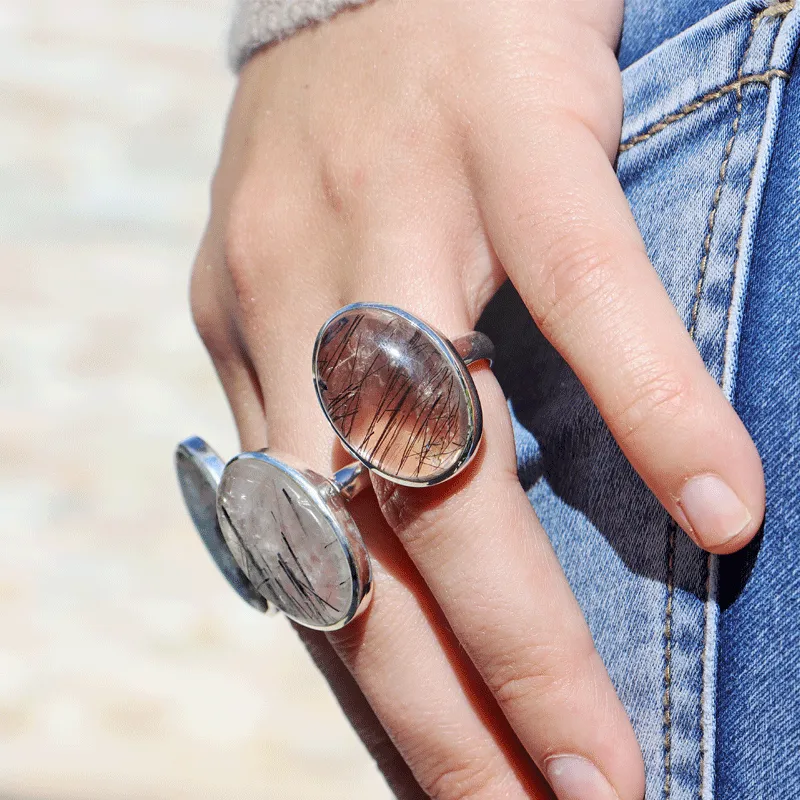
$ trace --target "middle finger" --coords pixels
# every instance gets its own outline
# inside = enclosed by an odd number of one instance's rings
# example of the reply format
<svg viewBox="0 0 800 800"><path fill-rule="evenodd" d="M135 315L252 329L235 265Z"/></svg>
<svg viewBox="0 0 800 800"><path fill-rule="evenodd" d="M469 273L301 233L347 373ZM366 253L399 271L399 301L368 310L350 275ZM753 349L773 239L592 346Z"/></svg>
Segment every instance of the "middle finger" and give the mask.
<svg viewBox="0 0 800 800"><path fill-rule="evenodd" d="M471 467L443 486L415 489L374 481L384 514L441 607L451 627L528 752L548 778L559 797L568 800L589 797L599 800L641 800L644 782L641 758L634 734L547 537L533 511L516 475L512 432L502 390L486 368L474 376L483 402L485 441Z"/></svg>
<svg viewBox="0 0 800 800"><path fill-rule="evenodd" d="M504 395L489 369L475 368L474 379L482 400L485 439L472 465L449 482L428 488L409 488L373 479L383 513L436 600L453 631L521 741L561 797L639 800L644 792L643 764L633 730L594 645L588 628L552 548L518 480L513 435ZM373 276L388 272L399 274L411 264L424 264L424 252L442 254L453 249L426 245L437 237L418 223L401 234L374 235L365 252L381 265L364 271L357 299L399 304L453 337L471 330L475 321L465 302L469 295L451 277L469 273L464 269L426 268L419 283L412 277L389 285Z"/></svg>
<svg viewBox="0 0 800 800"><path fill-rule="evenodd" d="M423 789L436 800L457 800L466 796L489 799L545 797L545 788L534 767L447 626L435 602L377 509L372 493L360 497L350 505L372 557L374 594L370 607L343 630L328 635L333 648L356 679L364 695ZM320 321L312 311L309 322L305 314L273 321L269 329L243 327L243 334L264 394L270 445L279 451L295 454L320 472L326 472L334 440L316 403L308 373L311 345ZM312 422L323 419L322 428Z"/></svg>

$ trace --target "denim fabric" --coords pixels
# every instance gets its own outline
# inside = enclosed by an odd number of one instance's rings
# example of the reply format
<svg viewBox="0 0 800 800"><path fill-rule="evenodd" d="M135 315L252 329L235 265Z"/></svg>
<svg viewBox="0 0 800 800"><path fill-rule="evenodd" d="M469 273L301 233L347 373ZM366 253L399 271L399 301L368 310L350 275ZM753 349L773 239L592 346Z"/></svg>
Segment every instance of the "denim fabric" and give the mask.
<svg viewBox="0 0 800 800"><path fill-rule="evenodd" d="M666 40L673 37L712 14L726 4L729 0L696 0L687 3L683 0L625 0L625 14L622 38L617 59L621 67L626 68Z"/></svg>
<svg viewBox="0 0 800 800"><path fill-rule="evenodd" d="M786 214L799 211L796 133L800 107L785 90L797 44L800 16L786 3L738 0L695 22L698 7L677 9L662 26L664 36L674 33L685 20L694 25L655 46L648 4L640 4L642 19L626 13L626 37L647 30L646 42L623 41L620 53L640 56L623 71L625 112L618 172L654 265L712 374L737 404L764 454L771 494L762 555L753 563L754 551L722 562L700 551L674 524L625 460L574 374L540 335L513 289L506 285L488 307L481 324L497 343L496 373L504 386L514 421L521 480L552 541L639 738L647 770L647 798L677 800L721 798L800 797L800 760L796 756L800 706L797 690L798 634L792 630L800 572L791 523L798 520L799 478L786 452L798 439L798 346L785 321L798 313L798 221L795 213L792 245L786 243ZM762 213L766 190L774 211ZM659 1L662 14L679 3Z"/></svg>
<svg viewBox="0 0 800 800"><path fill-rule="evenodd" d="M798 489L800 470L800 222L800 78L795 69L786 91L756 232L744 305L734 403L746 422L762 455L767 483L768 510L762 539L737 556L721 559L718 695L718 797L723 798L800 798L800 629L800 499Z"/></svg>

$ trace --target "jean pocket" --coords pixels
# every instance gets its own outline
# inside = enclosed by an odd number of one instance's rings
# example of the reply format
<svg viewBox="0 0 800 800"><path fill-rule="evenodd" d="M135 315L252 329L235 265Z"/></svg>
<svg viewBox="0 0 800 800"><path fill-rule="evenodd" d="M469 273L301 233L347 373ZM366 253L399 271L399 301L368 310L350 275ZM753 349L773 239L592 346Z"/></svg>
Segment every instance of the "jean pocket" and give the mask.
<svg viewBox="0 0 800 800"><path fill-rule="evenodd" d="M714 796L716 662L718 619L716 559L699 550L674 524L630 467L574 374L541 336L511 288L505 287L487 310L483 324L498 346L496 372L504 387L514 422L520 478L549 536L590 625L598 649L633 722L645 757L648 799L709 800ZM738 0L651 51L623 72L625 115L617 170L654 266L710 371L730 397L734 387L739 334L755 229L783 96L800 26L792 4Z"/></svg>
<svg viewBox="0 0 800 800"><path fill-rule="evenodd" d="M729 397L733 396L740 329L755 230L783 96L796 45L797 25L792 2L767 3L735 2L644 57L623 72L626 111L617 170L655 267L711 373ZM649 781L647 796L713 798L716 723L717 559L685 545L673 532L667 542L666 602L664 612L664 672L662 742L658 781ZM679 574L704 573L706 588L700 595L683 590Z"/></svg>
<svg viewBox="0 0 800 800"><path fill-rule="evenodd" d="M624 71L625 118L617 172L628 197L654 265L698 347L709 371L731 395L735 371L736 330L751 250L753 232L763 190L784 86L795 50L797 25L786 21L795 3L764 4L750 1L734 3L649 54Z"/></svg>

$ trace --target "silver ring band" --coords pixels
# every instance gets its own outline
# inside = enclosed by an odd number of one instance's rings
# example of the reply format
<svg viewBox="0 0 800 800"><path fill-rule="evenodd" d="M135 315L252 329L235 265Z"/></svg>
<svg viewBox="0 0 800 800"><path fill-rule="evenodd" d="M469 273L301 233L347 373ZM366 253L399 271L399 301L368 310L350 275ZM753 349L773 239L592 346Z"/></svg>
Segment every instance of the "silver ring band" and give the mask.
<svg viewBox="0 0 800 800"><path fill-rule="evenodd" d="M339 493L345 501L349 501L365 489L371 486L369 472L365 465L362 462L358 461L350 464L335 473L331 481L334 485Z"/></svg>
<svg viewBox="0 0 800 800"><path fill-rule="evenodd" d="M225 465L217 453L200 437L190 437L177 445L174 456L175 468L186 507L198 533L219 570L239 596L258 611L265 612L270 610L268 602L255 588L236 562L226 543L217 518L216 504L218 488Z"/></svg>
<svg viewBox="0 0 800 800"><path fill-rule="evenodd" d="M490 368L495 358L495 348L489 337L483 333L478 331L474 331L458 337L452 344L464 362L467 367L474 363L484 360L488 361Z"/></svg>

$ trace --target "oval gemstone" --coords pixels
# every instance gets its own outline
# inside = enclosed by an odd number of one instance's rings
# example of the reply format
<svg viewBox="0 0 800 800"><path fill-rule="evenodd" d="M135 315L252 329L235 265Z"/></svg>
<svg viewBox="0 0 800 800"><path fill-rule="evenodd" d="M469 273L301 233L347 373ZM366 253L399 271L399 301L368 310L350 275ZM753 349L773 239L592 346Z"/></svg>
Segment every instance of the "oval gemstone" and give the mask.
<svg viewBox="0 0 800 800"><path fill-rule="evenodd" d="M474 388L466 370L455 361L443 341L427 327L388 307L366 305L342 310L329 321L319 334L315 355L315 378L317 393L324 410L333 427L352 452L369 466L388 477L411 483L433 483L455 471L472 447L476 436L473 400Z"/></svg>
<svg viewBox="0 0 800 800"><path fill-rule="evenodd" d="M234 559L225 540L218 521L216 504L218 487L225 464L212 448L198 436L180 443L175 454L175 465L180 486L185 503L196 529L220 571L235 591L247 602L261 612L267 611L267 604L262 596L257 593Z"/></svg>
<svg viewBox="0 0 800 800"><path fill-rule="evenodd" d="M354 584L349 555L337 531L337 522L325 513L325 500L316 488L299 478L294 471L266 457L238 457L226 466L220 485L217 507L220 525L227 544L240 567L260 594L288 616L304 625L316 628L336 626L353 614Z"/></svg>

